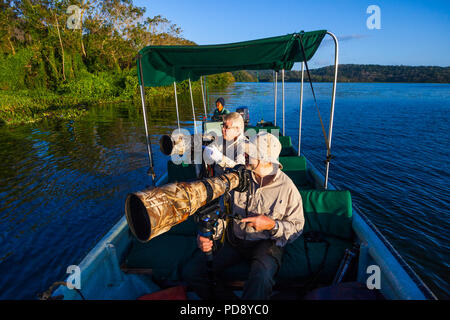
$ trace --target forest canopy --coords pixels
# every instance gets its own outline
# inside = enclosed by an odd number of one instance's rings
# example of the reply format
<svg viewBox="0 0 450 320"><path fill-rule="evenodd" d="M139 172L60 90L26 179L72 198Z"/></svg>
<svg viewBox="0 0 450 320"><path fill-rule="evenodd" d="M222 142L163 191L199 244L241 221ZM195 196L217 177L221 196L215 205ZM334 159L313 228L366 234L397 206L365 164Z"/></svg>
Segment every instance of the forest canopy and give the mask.
<svg viewBox="0 0 450 320"><path fill-rule="evenodd" d="M20 1L0 0L0 124L16 122L18 115L24 116L17 122L29 122L35 118L37 114L44 115L48 111L84 104L137 99L139 94L135 58L139 50L148 45L197 45L184 38L180 27L160 15L148 16L145 8L134 5L132 0L82 0L76 1L60 0L26 0ZM223 86L235 81L231 73L207 77L210 86ZM173 88L146 88L148 94L165 95L173 94ZM179 92L187 89L186 83L180 83ZM198 91L200 87L198 83L193 83L193 89Z"/></svg>
<svg viewBox="0 0 450 320"><path fill-rule="evenodd" d="M145 17L145 8L135 6L131 0L92 0L70 1L26 0L22 1L0 0L1 13L0 20L0 89L30 89L43 88L52 90L71 91L68 83L80 81L89 83L97 79L106 87L112 79L106 74L114 74L115 81L122 82L121 89L127 89L128 76L134 73L126 72L135 69L135 55L143 47L150 44L155 45L163 44L168 45L195 45L195 43L183 38L181 28L159 15L152 17ZM102 88L107 91L112 88Z"/></svg>

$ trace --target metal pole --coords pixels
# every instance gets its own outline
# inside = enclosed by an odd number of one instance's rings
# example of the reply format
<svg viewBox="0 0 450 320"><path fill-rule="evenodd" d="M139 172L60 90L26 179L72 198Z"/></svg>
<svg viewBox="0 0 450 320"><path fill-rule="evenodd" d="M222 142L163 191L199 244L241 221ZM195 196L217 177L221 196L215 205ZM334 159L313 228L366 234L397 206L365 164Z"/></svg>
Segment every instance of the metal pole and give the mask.
<svg viewBox="0 0 450 320"><path fill-rule="evenodd" d="M278 73L279 72L275 71L274 84L274 111L275 115L274 116L274 124L276 127L277 119L277 77Z"/></svg>
<svg viewBox="0 0 450 320"><path fill-rule="evenodd" d="M282 122L283 128L282 133L283 131L283 136L285 136L285 96L284 79L284 69L282 69Z"/></svg>
<svg viewBox="0 0 450 320"><path fill-rule="evenodd" d="M196 121L195 110L193 98L191 83L190 78L189 79L189 86L191 101L193 115L194 127L194 133L197 134L197 126Z"/></svg>
<svg viewBox="0 0 450 320"><path fill-rule="evenodd" d="M301 154L301 140L302 120L302 115L303 97L303 93L304 73L304 62L302 62L301 75L301 79L300 98L300 103L299 120L299 124L298 143L298 156L302 155Z"/></svg>
<svg viewBox="0 0 450 320"><path fill-rule="evenodd" d="M207 114L205 98L204 94L203 83L202 78L203 80L203 76L200 77L201 88L202 100L203 100L204 112L205 116L204 117L204 121L208 120L207 119Z"/></svg>
<svg viewBox="0 0 450 320"><path fill-rule="evenodd" d="M143 76L142 65L141 57L139 54L138 59L139 63L140 83L140 91L142 107L143 111L143 115L145 131L146 135L147 149L149 161L149 165L150 165L148 172L152 177L152 182L154 182L155 176L155 174L153 168L153 163L151 146L149 138L148 128L147 121L146 110L145 93Z"/></svg>
<svg viewBox="0 0 450 320"><path fill-rule="evenodd" d="M174 80L174 91L175 97L176 111L177 117L178 127L179 131L180 129L179 112L178 107L177 92L176 87L176 83Z"/></svg>
<svg viewBox="0 0 450 320"><path fill-rule="evenodd" d="M331 149L331 145L332 133L334 117L335 100L336 92L337 79L338 67L338 41L336 37L333 33L329 32L326 33L331 36L333 38L335 45L335 66L333 86L332 95L331 105L330 118L329 129L328 140L327 157L326 168L325 181L324 188L327 189L329 172L329 158L331 155L330 151Z"/></svg>

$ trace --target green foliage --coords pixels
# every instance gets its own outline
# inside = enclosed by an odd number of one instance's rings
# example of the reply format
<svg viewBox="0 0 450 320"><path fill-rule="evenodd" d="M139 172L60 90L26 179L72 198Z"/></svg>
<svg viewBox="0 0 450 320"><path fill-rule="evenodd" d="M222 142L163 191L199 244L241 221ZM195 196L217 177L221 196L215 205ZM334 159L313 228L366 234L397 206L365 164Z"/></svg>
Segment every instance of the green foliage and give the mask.
<svg viewBox="0 0 450 320"><path fill-rule="evenodd" d="M65 94L82 97L103 98L114 97L119 95L120 89L117 85L117 80L113 74L108 73L104 72L100 72L97 74L92 74L86 71L82 71L78 78L70 82L64 83L59 86L59 92Z"/></svg>
<svg viewBox="0 0 450 320"><path fill-rule="evenodd" d="M256 77L251 74L247 71L246 70L243 70L239 71L231 72L236 82L255 82L257 81Z"/></svg>
<svg viewBox="0 0 450 320"><path fill-rule="evenodd" d="M26 48L20 50L14 55L0 56L0 89L7 90L14 90L21 89L25 88L25 79L30 71L30 61L33 56L33 50Z"/></svg>
<svg viewBox="0 0 450 320"><path fill-rule="evenodd" d="M37 121L39 118L64 115L69 117L79 115L78 106L107 101L139 101L139 88L136 70L136 53L145 45L196 45L192 42L183 38L181 29L166 18L159 16L144 18L145 8L135 6L131 0L84 1L76 3L67 0L59 1L36 0L14 1L7 0L0 3L0 104L0 124L12 124ZM82 29L69 29L66 24L70 15L66 11L69 4L77 4L83 10ZM209 86L223 87L235 80L230 73L209 77ZM145 89L153 97L173 96L173 86ZM186 93L189 88L187 81L178 84L178 94ZM192 91L200 91L199 82L192 82Z"/></svg>
<svg viewBox="0 0 450 320"><path fill-rule="evenodd" d="M235 80L235 79L230 71L225 73L218 74L207 76L208 86L220 88L223 88L236 81Z"/></svg>
<svg viewBox="0 0 450 320"><path fill-rule="evenodd" d="M122 76L123 82L123 90L121 96L125 98L131 99L139 94L139 84L137 76L136 69L134 69L134 72L125 73L123 77Z"/></svg>

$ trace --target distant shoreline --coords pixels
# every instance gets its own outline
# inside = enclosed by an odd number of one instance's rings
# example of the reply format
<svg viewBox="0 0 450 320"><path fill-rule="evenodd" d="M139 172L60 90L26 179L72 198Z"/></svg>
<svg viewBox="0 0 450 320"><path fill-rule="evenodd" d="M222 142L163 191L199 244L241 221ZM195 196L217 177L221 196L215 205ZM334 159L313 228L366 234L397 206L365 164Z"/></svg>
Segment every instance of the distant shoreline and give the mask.
<svg viewBox="0 0 450 320"><path fill-rule="evenodd" d="M450 83L450 67L426 66L406 66L384 65L369 65L343 64L338 66L338 82L343 83L446 83ZM273 72L270 70L252 71L237 71L232 73L237 82L273 82ZM311 78L313 82L332 82L334 78L334 65L315 69L310 69ZM297 70L285 71L285 82L299 82L301 77L301 71ZM309 81L305 69L304 77L304 81ZM279 72L278 81L281 82L281 76Z"/></svg>
<svg viewBox="0 0 450 320"><path fill-rule="evenodd" d="M436 82L349 82L351 81L342 82L338 80L338 84L343 84L347 83L352 84L431 84L429 85L434 84L449 85L450 83ZM235 81L235 83L271 83L274 81ZM314 83L328 83L332 84L334 82L330 81L311 81ZM302 83L299 81L284 81L287 83ZM305 78L304 82L305 84L310 82L308 82ZM278 83L281 83L281 80L278 80Z"/></svg>

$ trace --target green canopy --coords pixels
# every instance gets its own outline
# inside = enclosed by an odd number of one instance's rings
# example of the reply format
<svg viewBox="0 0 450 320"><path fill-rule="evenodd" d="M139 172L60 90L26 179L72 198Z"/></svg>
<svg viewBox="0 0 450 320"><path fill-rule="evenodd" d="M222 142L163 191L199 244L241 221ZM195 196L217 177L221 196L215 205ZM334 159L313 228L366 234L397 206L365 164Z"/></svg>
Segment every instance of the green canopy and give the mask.
<svg viewBox="0 0 450 320"><path fill-rule="evenodd" d="M282 69L289 70L293 67L294 62L302 62L304 59L300 43L301 40L305 51L306 61L312 58L327 31L319 29L319 31L294 33L282 36L228 44L214 45L184 46L148 46L139 51L139 56L142 60L143 86L162 86L185 80L189 78L193 81L199 80L200 76L239 70L274 70L278 71ZM139 62L138 58L138 76L141 85Z"/></svg>

